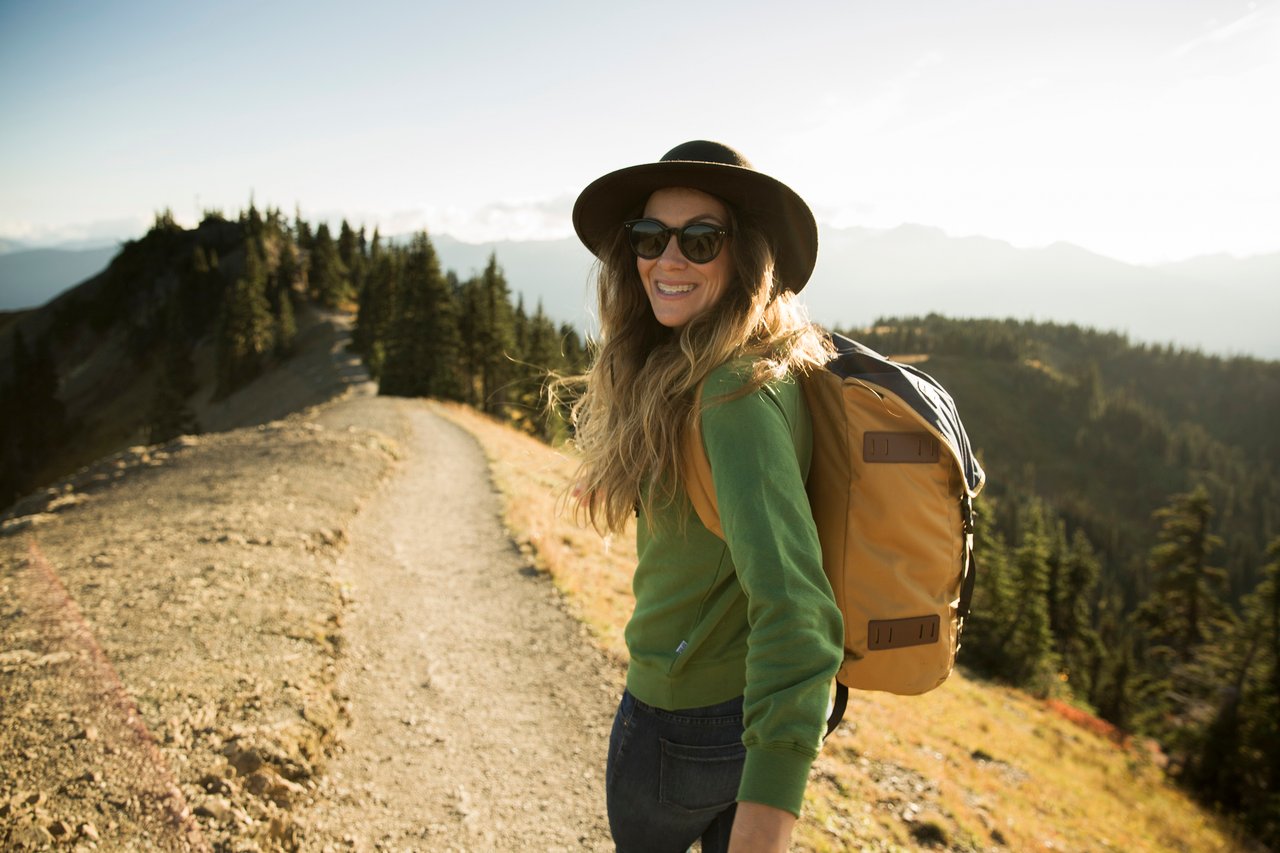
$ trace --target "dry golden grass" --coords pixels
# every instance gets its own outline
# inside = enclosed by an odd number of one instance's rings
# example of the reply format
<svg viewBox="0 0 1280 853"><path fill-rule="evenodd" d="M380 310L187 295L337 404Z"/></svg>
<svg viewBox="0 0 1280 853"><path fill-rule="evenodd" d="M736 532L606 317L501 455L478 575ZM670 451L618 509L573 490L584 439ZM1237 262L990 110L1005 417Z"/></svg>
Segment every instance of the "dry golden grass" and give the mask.
<svg viewBox="0 0 1280 853"><path fill-rule="evenodd" d="M1019 692L956 674L941 688L918 698L871 693L853 693L844 723L828 741L815 766L794 848L815 851L922 849L935 844L953 850L1184 851L1248 850L1250 846L1233 838L1229 828L1169 786L1142 746L1124 747L1064 719L1044 703ZM606 541L571 522L563 498L574 468L573 458L464 407L442 403L437 410L476 436L489 459L495 483L505 497L507 525L515 539L552 578L605 649L624 662L623 628L633 605L630 581L635 555L633 536Z"/></svg>

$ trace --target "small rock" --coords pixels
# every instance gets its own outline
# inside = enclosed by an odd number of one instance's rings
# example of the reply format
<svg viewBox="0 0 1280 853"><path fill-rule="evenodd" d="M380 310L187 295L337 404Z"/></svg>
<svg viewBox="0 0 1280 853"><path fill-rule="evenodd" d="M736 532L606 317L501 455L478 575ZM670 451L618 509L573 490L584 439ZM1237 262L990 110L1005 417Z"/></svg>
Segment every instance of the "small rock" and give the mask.
<svg viewBox="0 0 1280 853"><path fill-rule="evenodd" d="M224 822L232 816L232 808L230 803L226 798L215 796L210 796L201 801L194 809L196 815L212 818L220 822Z"/></svg>
<svg viewBox="0 0 1280 853"><path fill-rule="evenodd" d="M79 825L78 832L80 836L89 840L96 841L100 840L100 834L92 822L84 822Z"/></svg>
<svg viewBox="0 0 1280 853"><path fill-rule="evenodd" d="M250 776L264 765L264 759L256 749L251 747L246 749L234 751L228 760L239 776Z"/></svg>
<svg viewBox="0 0 1280 853"><path fill-rule="evenodd" d="M209 794L231 794L231 788L227 781L222 777L212 774L206 774L200 779L198 784Z"/></svg>
<svg viewBox="0 0 1280 853"><path fill-rule="evenodd" d="M30 823L26 823L15 828L10 832L9 841L13 850L36 850L52 844L54 840L53 836L43 827Z"/></svg>
<svg viewBox="0 0 1280 853"><path fill-rule="evenodd" d="M27 649L14 649L9 651L0 652L0 665L13 665L27 663L38 659L39 655L34 651Z"/></svg>
<svg viewBox="0 0 1280 853"><path fill-rule="evenodd" d="M55 820L48 827L49 834L59 841L68 839L72 833L72 827L65 820Z"/></svg>
<svg viewBox="0 0 1280 853"><path fill-rule="evenodd" d="M294 827L290 818L286 815L276 815L271 817L268 829L268 834L271 839L278 842L287 842L293 839L294 831Z"/></svg>

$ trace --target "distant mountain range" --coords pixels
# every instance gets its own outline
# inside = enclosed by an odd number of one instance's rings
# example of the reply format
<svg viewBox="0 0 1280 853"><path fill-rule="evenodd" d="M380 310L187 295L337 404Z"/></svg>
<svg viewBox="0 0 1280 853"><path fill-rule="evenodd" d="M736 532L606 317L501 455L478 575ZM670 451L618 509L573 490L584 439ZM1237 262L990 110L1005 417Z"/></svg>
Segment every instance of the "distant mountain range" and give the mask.
<svg viewBox="0 0 1280 853"><path fill-rule="evenodd" d="M1002 241L980 237L954 238L935 228L907 224L893 229L823 229L816 272L803 294L813 319L831 327L865 327L879 318L937 313L953 317L1008 317L1067 323L1125 333L1135 342L1168 343L1218 354L1280 359L1280 336L1274 322L1280 315L1280 252L1240 259L1218 254L1160 266L1134 266L1061 242L1042 249L1021 249ZM539 298L548 314L587 327L593 300L591 257L576 240L466 244L445 236L432 238L443 265L464 277L483 268L490 252L495 251L513 289L523 293L530 310Z"/></svg>
<svg viewBox="0 0 1280 853"><path fill-rule="evenodd" d="M61 293L103 270L119 250L118 244L81 249L53 248L7 248L16 244L6 241L0 243L0 305L0 311L38 307Z"/></svg>
<svg viewBox="0 0 1280 853"><path fill-rule="evenodd" d="M1218 354L1280 359L1280 335L1274 325L1280 314L1280 252L1237 259L1226 255L1204 256L1173 264L1139 266L1117 261L1062 242L1041 249L1021 249L1003 241L980 237L953 238L936 228L907 224L893 229L823 229L818 264L804 297L813 318L827 326L862 327L884 317L937 313L953 317L1009 317L1068 323L1125 333L1135 342L1164 343ZM540 300L547 315L589 330L593 325L592 258L575 239L470 244L442 235L431 236L444 267L465 278L483 268L490 254L495 252L513 291L522 294L530 312ZM10 249L11 244L0 244L0 311L34 307L101 270L115 253L116 246L87 249Z"/></svg>

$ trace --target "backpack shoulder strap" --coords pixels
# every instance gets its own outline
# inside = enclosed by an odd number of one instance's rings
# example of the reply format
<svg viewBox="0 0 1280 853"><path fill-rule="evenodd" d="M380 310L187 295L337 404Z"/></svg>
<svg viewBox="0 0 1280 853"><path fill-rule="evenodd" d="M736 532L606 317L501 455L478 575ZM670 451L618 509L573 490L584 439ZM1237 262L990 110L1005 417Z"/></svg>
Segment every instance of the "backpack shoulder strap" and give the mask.
<svg viewBox="0 0 1280 853"><path fill-rule="evenodd" d="M721 525L711 468L702 439L700 414L686 432L682 454L682 473L686 491L699 518L706 528L720 538L725 539ZM701 384L697 391L697 399L701 400L702 390Z"/></svg>

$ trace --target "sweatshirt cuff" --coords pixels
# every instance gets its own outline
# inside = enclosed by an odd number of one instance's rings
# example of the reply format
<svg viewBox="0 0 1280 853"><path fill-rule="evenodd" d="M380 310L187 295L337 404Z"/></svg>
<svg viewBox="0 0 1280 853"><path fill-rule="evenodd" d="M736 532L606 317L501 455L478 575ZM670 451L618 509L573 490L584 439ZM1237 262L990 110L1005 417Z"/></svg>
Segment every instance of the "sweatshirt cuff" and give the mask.
<svg viewBox="0 0 1280 853"><path fill-rule="evenodd" d="M760 803L787 811L799 817L810 769L815 756L787 749L767 749L758 747L748 748L737 800Z"/></svg>

